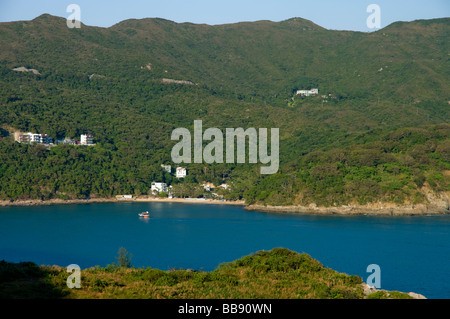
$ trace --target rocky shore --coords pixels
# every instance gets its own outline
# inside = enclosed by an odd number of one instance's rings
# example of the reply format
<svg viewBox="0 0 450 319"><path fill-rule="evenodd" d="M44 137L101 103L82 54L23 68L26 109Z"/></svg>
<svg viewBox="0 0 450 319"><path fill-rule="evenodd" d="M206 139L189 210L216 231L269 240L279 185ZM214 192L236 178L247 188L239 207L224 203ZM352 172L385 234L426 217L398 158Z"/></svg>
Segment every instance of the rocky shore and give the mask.
<svg viewBox="0 0 450 319"><path fill-rule="evenodd" d="M314 214L317 215L374 215L395 216L404 215L402 216L415 215L435 215L450 214L450 210L446 207L431 205L397 206L386 204L382 205L346 205L334 207L301 206L275 206L253 205L244 206L244 209L250 211L260 211L276 213Z"/></svg>
<svg viewBox="0 0 450 319"><path fill-rule="evenodd" d="M369 286L367 283L363 283L360 285L362 285L364 296L366 299L370 294L377 293L384 293L385 296L388 300L392 292L386 291L388 290L377 289L374 287ZM427 299L426 297L420 294L412 292L408 292L407 295L413 299Z"/></svg>
<svg viewBox="0 0 450 319"><path fill-rule="evenodd" d="M255 204L246 206L245 209L251 211L260 211L282 213L318 214L321 215L384 215L388 216L409 215L433 215L450 214L450 192L442 192L438 194L429 191L425 193L427 204L410 204L400 205L393 203L380 202L363 205L357 204L352 204L339 206L325 207L312 204L305 206L296 205L288 206L268 206Z"/></svg>

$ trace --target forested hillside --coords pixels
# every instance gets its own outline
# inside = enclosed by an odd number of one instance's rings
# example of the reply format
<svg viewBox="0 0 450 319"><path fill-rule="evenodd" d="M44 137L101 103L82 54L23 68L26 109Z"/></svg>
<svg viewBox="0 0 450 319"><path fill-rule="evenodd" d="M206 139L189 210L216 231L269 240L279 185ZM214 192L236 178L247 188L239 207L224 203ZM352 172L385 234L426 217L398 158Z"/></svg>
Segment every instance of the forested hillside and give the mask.
<svg viewBox="0 0 450 319"><path fill-rule="evenodd" d="M184 196L198 196L194 186L201 182L228 183L233 186L224 196L229 199L244 198L247 202L283 205L316 203L320 205L338 205L356 201L362 203L384 200L398 203L427 201L420 189L425 186L437 192L449 191L450 149L450 48L448 42L450 19L423 20L405 23L399 22L373 33L327 30L307 20L296 18L280 22L263 21L212 26L186 23L180 24L161 19L126 20L107 29L83 25L80 29L68 29L64 18L43 15L31 21L0 23L0 199L34 199L108 197L120 194L147 194L152 181L163 181L185 187ZM277 174L264 176L258 173L260 164L185 164L189 175L180 181L161 169L161 164L172 164L170 154L174 141L170 140L172 129L185 127L192 131L194 120L203 120L203 128L280 128L280 168ZM48 150L42 146L15 143L11 135L15 131L46 133L55 138L78 138L80 134L93 133L96 144L92 147L58 145ZM318 96L301 97L296 90L318 88ZM13 71L19 67L34 69L39 73Z"/></svg>

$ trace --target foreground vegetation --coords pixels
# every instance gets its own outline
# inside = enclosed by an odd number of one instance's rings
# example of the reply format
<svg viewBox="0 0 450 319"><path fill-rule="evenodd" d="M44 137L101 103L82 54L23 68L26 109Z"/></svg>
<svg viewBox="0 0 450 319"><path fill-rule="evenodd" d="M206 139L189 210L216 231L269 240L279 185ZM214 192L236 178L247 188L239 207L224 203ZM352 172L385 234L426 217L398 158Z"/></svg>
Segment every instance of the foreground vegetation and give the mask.
<svg viewBox="0 0 450 319"><path fill-rule="evenodd" d="M321 263L304 253L300 254L283 248L276 248L270 251L261 251L231 262L222 264L211 272L177 269L166 271L149 268L131 268L128 260L124 254L117 264L110 265L104 268L97 267L81 270L81 289L68 289L66 283L69 275L65 268L54 266L39 266L30 262L16 264L0 261L0 298L41 298L98 299L138 299L149 298L156 299L185 298L198 299L206 298L227 299L261 299L352 299L375 298L411 298L408 294L397 292L377 292L365 297L361 284L362 280L359 276L343 274L325 267Z"/></svg>

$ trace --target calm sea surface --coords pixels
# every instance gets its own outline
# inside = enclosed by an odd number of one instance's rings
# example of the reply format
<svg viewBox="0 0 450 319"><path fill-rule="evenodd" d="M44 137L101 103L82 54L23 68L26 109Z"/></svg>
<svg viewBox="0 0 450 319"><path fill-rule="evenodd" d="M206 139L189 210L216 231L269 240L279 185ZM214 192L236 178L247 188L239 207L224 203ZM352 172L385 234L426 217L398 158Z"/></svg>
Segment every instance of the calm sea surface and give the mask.
<svg viewBox="0 0 450 319"><path fill-rule="evenodd" d="M382 217L358 216L328 216L298 215L248 212L237 206L197 204L159 203L106 203L98 204L41 206L29 207L0 207L0 258L11 262L32 261L38 264L66 266L70 264L78 264L82 269L98 265L103 266L114 263L120 247L124 247L132 256L132 264L136 267L147 266L164 270L172 268L187 268L209 271L214 269L221 263L231 261L259 250L269 250L275 247L284 247L301 253L305 252L326 266L345 273L359 275L366 281L370 273L366 272L368 264L378 264L381 270L381 289L421 293L428 298L450 298L450 216ZM136 214L145 210L151 211L152 217L147 221Z"/></svg>

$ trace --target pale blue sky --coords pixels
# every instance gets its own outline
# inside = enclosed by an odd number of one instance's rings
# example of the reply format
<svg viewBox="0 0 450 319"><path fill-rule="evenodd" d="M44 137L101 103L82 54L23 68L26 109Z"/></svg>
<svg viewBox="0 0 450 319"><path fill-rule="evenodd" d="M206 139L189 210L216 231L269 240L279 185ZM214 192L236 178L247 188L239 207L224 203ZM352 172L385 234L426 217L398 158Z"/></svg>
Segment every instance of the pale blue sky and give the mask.
<svg viewBox="0 0 450 319"><path fill-rule="evenodd" d="M65 17L70 16L65 10L70 3L78 4L81 9L81 20L85 25L108 27L123 20L134 18L160 17L177 22L187 22L213 24L221 24L248 21L266 20L279 21L294 17L299 17L307 19L325 28L339 30L375 31L367 27L366 22L368 15L366 9L369 4L378 4L381 9L381 28L395 21L407 21L446 17L450 17L450 0L312 0L308 1L300 0L130 0L126 1L110 0L0 0L0 22L23 20L30 20L44 13Z"/></svg>

